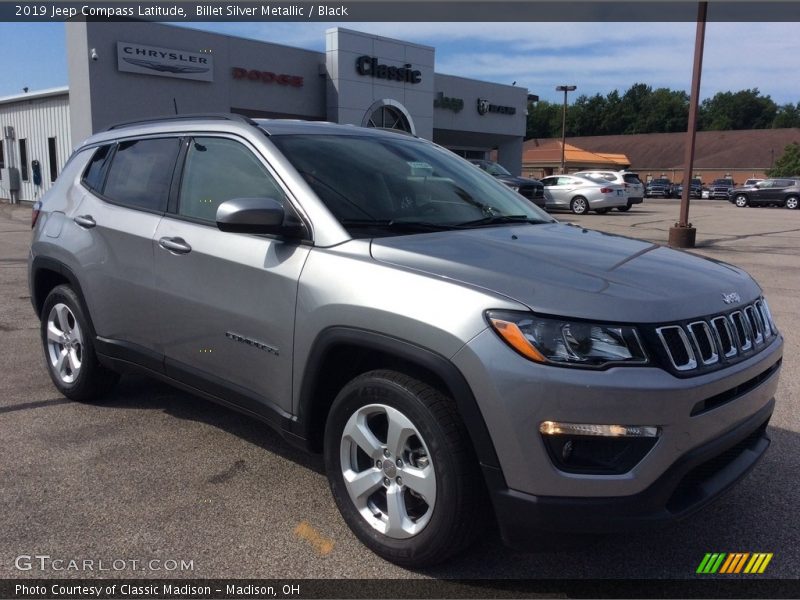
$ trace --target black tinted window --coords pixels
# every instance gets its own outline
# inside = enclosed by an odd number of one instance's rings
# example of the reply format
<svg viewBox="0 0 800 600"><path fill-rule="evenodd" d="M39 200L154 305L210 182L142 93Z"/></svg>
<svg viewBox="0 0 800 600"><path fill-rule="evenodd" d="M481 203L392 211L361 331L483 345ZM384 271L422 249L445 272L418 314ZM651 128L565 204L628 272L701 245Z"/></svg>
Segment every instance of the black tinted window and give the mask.
<svg viewBox="0 0 800 600"><path fill-rule="evenodd" d="M639 175L631 174L626 174L622 177L626 183L635 184L641 184L641 182L638 176Z"/></svg>
<svg viewBox="0 0 800 600"><path fill-rule="evenodd" d="M176 138L142 140L123 142L118 145L111 164L103 193L112 201L128 206L162 212L166 210L171 181L180 141Z"/></svg>
<svg viewBox="0 0 800 600"><path fill-rule="evenodd" d="M86 186L99 193L103 191L102 190L104 167L110 155L111 146L102 146L96 150L84 173L83 181Z"/></svg>
<svg viewBox="0 0 800 600"><path fill-rule="evenodd" d="M222 202L236 198L259 197L268 197L283 202L285 198L283 193L265 168L252 152L238 142L221 138L195 138L189 148L182 178L178 212L182 215L215 222L217 208Z"/></svg>

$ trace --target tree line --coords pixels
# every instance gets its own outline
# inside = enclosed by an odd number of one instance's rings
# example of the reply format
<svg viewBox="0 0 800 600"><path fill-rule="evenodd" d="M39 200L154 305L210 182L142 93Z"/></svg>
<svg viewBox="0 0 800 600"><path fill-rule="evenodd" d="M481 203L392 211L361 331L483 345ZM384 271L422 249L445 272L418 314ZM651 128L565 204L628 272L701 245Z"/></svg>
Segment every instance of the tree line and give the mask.
<svg viewBox="0 0 800 600"><path fill-rule="evenodd" d="M566 130L568 136L584 136L679 132L688 130L689 95L685 92L662 88L655 89L643 83L636 83L622 94L615 90L604 96L600 94L577 96L567 109ZM800 127L800 103L779 105L768 95L762 95L757 88L734 92L720 92L700 103L698 117L698 130L707 131ZM530 103L527 120L527 138L561 138L563 104L544 101Z"/></svg>

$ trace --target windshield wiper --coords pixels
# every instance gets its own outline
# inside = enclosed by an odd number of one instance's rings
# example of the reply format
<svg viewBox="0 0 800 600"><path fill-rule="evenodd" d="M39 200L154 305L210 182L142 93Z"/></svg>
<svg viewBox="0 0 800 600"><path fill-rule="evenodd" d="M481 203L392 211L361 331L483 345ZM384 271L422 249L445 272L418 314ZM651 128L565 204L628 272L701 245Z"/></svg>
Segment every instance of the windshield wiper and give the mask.
<svg viewBox="0 0 800 600"><path fill-rule="evenodd" d="M443 231L460 228L460 226L427 222L423 221L390 220L348 219L344 219L339 222L346 228L384 228L396 231L424 232L429 231Z"/></svg>
<svg viewBox="0 0 800 600"><path fill-rule="evenodd" d="M457 227L472 227L489 225L502 224L527 223L528 224L543 224L553 222L533 218L523 215L492 215L483 218L471 221L460 223Z"/></svg>

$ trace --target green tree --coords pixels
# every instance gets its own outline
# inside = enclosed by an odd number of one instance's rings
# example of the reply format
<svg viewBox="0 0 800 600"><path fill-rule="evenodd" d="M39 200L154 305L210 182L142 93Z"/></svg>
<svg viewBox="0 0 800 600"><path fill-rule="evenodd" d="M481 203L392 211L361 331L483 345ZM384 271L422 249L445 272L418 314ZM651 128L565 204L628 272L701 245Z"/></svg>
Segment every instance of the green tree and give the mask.
<svg viewBox="0 0 800 600"><path fill-rule="evenodd" d="M772 128L785 128L800 127L800 102L796 105L789 103L783 105L778 108L777 113L772 124Z"/></svg>
<svg viewBox="0 0 800 600"><path fill-rule="evenodd" d="M787 177L800 175L800 144L795 142L786 146L782 155L776 161L774 167L766 172L769 177Z"/></svg>
<svg viewBox="0 0 800 600"><path fill-rule="evenodd" d="M568 130L572 135L579 136L586 136L603 135L607 133L603 128L603 116L607 108L605 98L599 94L590 97L583 95L579 96L572 105L568 108Z"/></svg>
<svg viewBox="0 0 800 600"><path fill-rule="evenodd" d="M735 92L719 92L701 103L699 119L699 129L706 130L726 130L759 129L771 127L778 112L778 108L775 102L768 96L762 96L757 88Z"/></svg>
<svg viewBox="0 0 800 600"><path fill-rule="evenodd" d="M688 122L689 96L683 91L674 91L667 88L660 88L653 91L644 109L641 122L641 127L645 133L661 133L686 131Z"/></svg>
<svg viewBox="0 0 800 600"><path fill-rule="evenodd" d="M562 105L553 103L547 101L529 102L527 119L526 138L547 138L560 137L561 131Z"/></svg>

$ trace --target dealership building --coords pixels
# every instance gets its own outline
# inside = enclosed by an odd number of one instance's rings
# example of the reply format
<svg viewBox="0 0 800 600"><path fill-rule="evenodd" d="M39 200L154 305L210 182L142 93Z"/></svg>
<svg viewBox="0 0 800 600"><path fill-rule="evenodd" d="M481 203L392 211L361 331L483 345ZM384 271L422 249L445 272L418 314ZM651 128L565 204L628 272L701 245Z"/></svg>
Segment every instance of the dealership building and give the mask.
<svg viewBox="0 0 800 600"><path fill-rule="evenodd" d="M328 29L323 52L147 22L83 22L65 24L69 87L0 98L0 197L32 202L50 187L74 146L93 133L120 122L174 114L232 112L255 118L287 118L396 129L429 139L469 158L483 158L496 151L497 160L513 173L521 172L523 140L525 136L528 92L523 88L435 73L434 47L338 28Z"/></svg>

